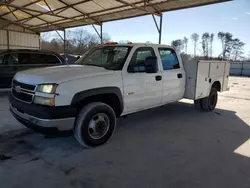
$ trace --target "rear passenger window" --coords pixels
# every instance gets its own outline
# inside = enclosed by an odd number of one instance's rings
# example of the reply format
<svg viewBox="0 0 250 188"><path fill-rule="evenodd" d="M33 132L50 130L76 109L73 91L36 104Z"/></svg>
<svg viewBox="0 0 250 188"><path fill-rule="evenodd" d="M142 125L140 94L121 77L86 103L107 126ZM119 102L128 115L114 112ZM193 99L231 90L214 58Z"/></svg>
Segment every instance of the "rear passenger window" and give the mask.
<svg viewBox="0 0 250 188"><path fill-rule="evenodd" d="M180 68L180 67L177 56L174 50L173 49L163 48L159 48L158 50L160 55L163 68L163 70L177 69Z"/></svg>

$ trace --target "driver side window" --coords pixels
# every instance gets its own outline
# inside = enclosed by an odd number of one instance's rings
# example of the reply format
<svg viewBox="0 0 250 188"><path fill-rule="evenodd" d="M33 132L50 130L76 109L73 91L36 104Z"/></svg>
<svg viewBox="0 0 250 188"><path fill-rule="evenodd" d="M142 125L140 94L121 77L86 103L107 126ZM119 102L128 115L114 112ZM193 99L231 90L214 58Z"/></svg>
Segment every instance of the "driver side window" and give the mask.
<svg viewBox="0 0 250 188"><path fill-rule="evenodd" d="M153 48L149 47L139 47L141 48L137 48L132 57L129 64L127 71L131 73L140 72L145 72L145 60L146 58L151 56L155 56L155 54Z"/></svg>

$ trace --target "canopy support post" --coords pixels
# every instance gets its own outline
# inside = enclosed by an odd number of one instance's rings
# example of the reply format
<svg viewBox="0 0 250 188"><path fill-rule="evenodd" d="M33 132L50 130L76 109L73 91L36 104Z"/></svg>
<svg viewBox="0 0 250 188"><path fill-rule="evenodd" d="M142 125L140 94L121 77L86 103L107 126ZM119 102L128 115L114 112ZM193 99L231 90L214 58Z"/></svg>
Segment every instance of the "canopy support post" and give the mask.
<svg viewBox="0 0 250 188"><path fill-rule="evenodd" d="M63 38L62 35L57 31L59 30L55 30L56 32L63 42L63 45L64 57L66 60L66 30L65 29L61 30L63 31Z"/></svg>
<svg viewBox="0 0 250 188"><path fill-rule="evenodd" d="M102 27L102 23L100 26L100 32L101 38L100 36L101 42L102 45L103 43L103 36Z"/></svg>
<svg viewBox="0 0 250 188"><path fill-rule="evenodd" d="M9 38L10 40L9 35L9 30L7 30L7 47L8 51L10 47L9 42Z"/></svg>
<svg viewBox="0 0 250 188"><path fill-rule="evenodd" d="M63 39L64 43L64 57L66 61L67 56L66 52L67 54L66 49L66 30L64 28L64 41Z"/></svg>
<svg viewBox="0 0 250 188"><path fill-rule="evenodd" d="M157 22L154 14L152 14L153 19L156 26L156 28L159 34L159 39L158 43L161 44L162 30L162 21L163 15L161 14L159 15L160 19L160 23L158 24Z"/></svg>
<svg viewBox="0 0 250 188"><path fill-rule="evenodd" d="M98 31L94 24L91 24L95 31L99 37L100 39L100 43L103 44L103 33L102 29L103 23L101 23L100 26L100 32L98 32Z"/></svg>

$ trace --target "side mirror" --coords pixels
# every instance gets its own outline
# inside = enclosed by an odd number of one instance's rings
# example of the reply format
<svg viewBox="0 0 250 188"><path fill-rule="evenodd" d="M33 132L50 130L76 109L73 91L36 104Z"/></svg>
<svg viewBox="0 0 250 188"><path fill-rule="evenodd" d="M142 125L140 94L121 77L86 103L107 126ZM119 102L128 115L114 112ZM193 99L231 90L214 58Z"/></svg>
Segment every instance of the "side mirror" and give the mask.
<svg viewBox="0 0 250 188"><path fill-rule="evenodd" d="M146 58L145 61L145 72L148 73L156 73L158 72L158 68L157 57L155 56L150 56Z"/></svg>

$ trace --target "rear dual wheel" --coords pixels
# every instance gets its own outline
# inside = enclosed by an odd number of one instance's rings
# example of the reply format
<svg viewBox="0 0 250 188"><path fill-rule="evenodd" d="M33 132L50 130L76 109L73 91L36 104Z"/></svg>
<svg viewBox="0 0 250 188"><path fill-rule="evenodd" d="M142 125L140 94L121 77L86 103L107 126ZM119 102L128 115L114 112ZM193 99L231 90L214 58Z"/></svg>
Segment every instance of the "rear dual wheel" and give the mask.
<svg viewBox="0 0 250 188"><path fill-rule="evenodd" d="M211 111L215 109L217 103L218 97L217 89L216 88L212 88L208 97L200 99L194 101L195 108L199 110L206 111Z"/></svg>

